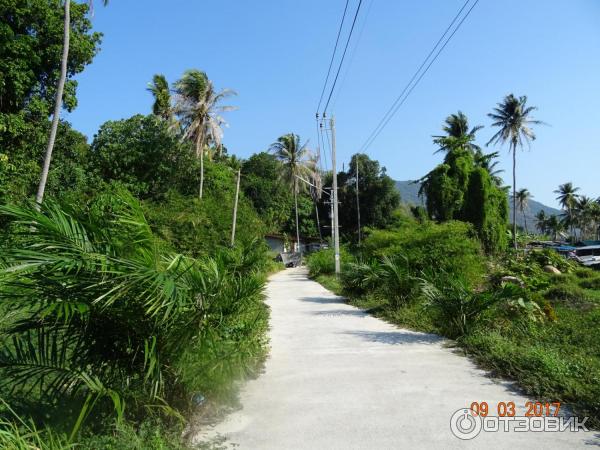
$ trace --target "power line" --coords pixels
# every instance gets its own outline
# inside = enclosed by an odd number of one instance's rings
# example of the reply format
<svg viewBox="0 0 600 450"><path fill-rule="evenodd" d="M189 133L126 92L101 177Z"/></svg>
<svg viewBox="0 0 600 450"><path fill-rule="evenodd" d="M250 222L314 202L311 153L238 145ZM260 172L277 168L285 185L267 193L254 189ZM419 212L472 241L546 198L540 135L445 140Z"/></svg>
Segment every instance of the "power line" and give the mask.
<svg viewBox="0 0 600 450"><path fill-rule="evenodd" d="M326 112L337 82L346 54L350 40L352 36L357 19L359 13L362 5L363 0L359 0L359 1L354 17L352 24L345 46L343 54L338 67L334 81L332 86L325 106L322 113Z"/></svg>
<svg viewBox="0 0 600 450"><path fill-rule="evenodd" d="M346 0L346 2L339 28L335 44L328 70L327 75L325 80L317 109L317 113L319 111L327 85L337 49L346 14L349 3L349 0Z"/></svg>
<svg viewBox="0 0 600 450"><path fill-rule="evenodd" d="M334 110L341 93L344 87L349 73L356 55L357 50L367 23L373 4L375 0L371 0L364 16L364 19L357 38L352 49L350 53L350 58L343 75L341 81L340 86L338 90L333 99L332 108Z"/></svg>
<svg viewBox="0 0 600 450"><path fill-rule="evenodd" d="M431 56L435 51L453 25L471 0L467 0L442 35L408 83L378 124L362 146L360 151L363 152L372 144L406 100L411 93L418 84L458 30L480 0L475 1L470 8L457 25L453 31L431 60L423 72L419 74Z"/></svg>

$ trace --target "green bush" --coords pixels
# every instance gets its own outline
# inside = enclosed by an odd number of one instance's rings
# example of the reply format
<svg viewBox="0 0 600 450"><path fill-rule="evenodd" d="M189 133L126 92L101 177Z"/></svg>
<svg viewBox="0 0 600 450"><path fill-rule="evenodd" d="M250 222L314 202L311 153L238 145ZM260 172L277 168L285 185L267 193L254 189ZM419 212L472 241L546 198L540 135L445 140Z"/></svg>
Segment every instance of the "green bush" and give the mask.
<svg viewBox="0 0 600 450"><path fill-rule="evenodd" d="M264 336L267 325L267 311L262 299L266 250L256 244L230 250L221 249L213 258L194 259L167 250L169 245L154 236L138 203L125 192L118 196L102 196L85 210L46 200L40 212L33 207L3 206L1 212L12 219L20 234L14 245L4 248L0 271L0 292L2 315L0 322L0 394L26 398L27 402L58 406L58 401L69 401L80 408L79 417L72 417L74 434L92 410L100 415L114 413L117 418L143 419L149 408L175 415L191 406L191 393L221 394L235 376L249 372L249 367L264 356Z"/></svg>
<svg viewBox="0 0 600 450"><path fill-rule="evenodd" d="M510 285L506 286L502 289L497 289L490 292L484 292L473 291L465 280L445 275L438 275L429 280L421 279L421 291L427 302L427 306L433 310L436 316L439 328L443 334L451 338L459 338L468 334L477 323L483 313L503 299L510 297L514 294L514 286Z"/></svg>
<svg viewBox="0 0 600 450"><path fill-rule="evenodd" d="M582 280L579 284L581 287L587 289L600 290L600 277L595 277L597 278L590 278Z"/></svg>
<svg viewBox="0 0 600 450"><path fill-rule="evenodd" d="M335 266L334 251L331 247L327 249L323 249L312 253L307 256L306 261L309 271L309 276L314 277L321 275L330 275L335 273ZM340 247L340 264L345 266L351 260L351 256L344 247Z"/></svg>
<svg viewBox="0 0 600 450"><path fill-rule="evenodd" d="M483 254L479 243L470 224L464 222L452 221L439 224L429 222L420 224L413 221L405 221L399 227L389 230L371 230L363 245L365 258L380 258L387 256L403 255L407 260L414 274L435 270L451 275L459 276L472 285L480 283L486 268Z"/></svg>
<svg viewBox="0 0 600 450"><path fill-rule="evenodd" d="M574 284L567 283L565 284L558 284L549 288L544 294L544 297L549 300L559 300L567 303L568 304L576 304L586 302L588 299L586 292L580 287Z"/></svg>

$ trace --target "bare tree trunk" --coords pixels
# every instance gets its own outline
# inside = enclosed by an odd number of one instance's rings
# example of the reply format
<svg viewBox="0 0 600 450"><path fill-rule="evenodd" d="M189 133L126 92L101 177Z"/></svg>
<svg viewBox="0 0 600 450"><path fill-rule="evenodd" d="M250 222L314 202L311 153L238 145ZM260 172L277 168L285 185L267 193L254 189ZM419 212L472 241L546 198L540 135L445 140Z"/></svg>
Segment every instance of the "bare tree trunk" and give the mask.
<svg viewBox="0 0 600 450"><path fill-rule="evenodd" d="M517 235L516 214L516 143L513 143L513 247L517 250Z"/></svg>
<svg viewBox="0 0 600 450"><path fill-rule="evenodd" d="M524 221L525 233L528 234L528 230L527 223L526 214L524 210L523 211L523 217Z"/></svg>
<svg viewBox="0 0 600 450"><path fill-rule="evenodd" d="M200 158L200 173L199 194L199 198L202 199L203 193L204 170L204 160L203 156L204 152L202 146L201 139L200 141L200 136L199 134L196 138L196 156Z"/></svg>
<svg viewBox="0 0 600 450"><path fill-rule="evenodd" d="M53 149L55 142L59 121L65 82L66 82L67 67L70 41L70 0L64 0L65 4L64 9L64 24L63 47L61 62L61 69L55 97L55 103L49 139L44 159L42 171L40 180L36 196L36 207L39 209L43 200L46 185L52 156Z"/></svg>
<svg viewBox="0 0 600 450"><path fill-rule="evenodd" d="M315 209L317 226L320 240L321 241L323 240L322 235L319 216L318 204L316 200L314 201L315 205Z"/></svg>
<svg viewBox="0 0 600 450"><path fill-rule="evenodd" d="M297 198L297 181L295 177L294 178L294 183L293 187L294 191L295 213L296 229L296 234L297 240L298 250L300 254L300 259L302 259L301 242L300 244L299 222L298 207Z"/></svg>

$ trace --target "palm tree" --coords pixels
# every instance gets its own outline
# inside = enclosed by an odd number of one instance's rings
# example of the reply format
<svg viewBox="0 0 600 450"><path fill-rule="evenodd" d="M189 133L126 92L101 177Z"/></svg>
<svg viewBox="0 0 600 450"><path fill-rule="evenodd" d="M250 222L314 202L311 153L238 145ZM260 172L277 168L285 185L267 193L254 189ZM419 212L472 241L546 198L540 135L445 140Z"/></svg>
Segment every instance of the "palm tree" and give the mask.
<svg viewBox="0 0 600 450"><path fill-rule="evenodd" d="M529 191L525 187L516 192L516 202L519 209L523 216L524 221L525 233L528 234L527 221L525 212L528 208L529 199L533 197Z"/></svg>
<svg viewBox="0 0 600 450"><path fill-rule="evenodd" d="M547 230L547 219L546 215L545 210L541 209L535 216L536 220L536 226L540 231L542 234L546 234Z"/></svg>
<svg viewBox="0 0 600 450"><path fill-rule="evenodd" d="M513 245L517 249L516 228L516 154L517 146L522 147L524 141L530 144L536 137L531 127L533 125L542 124L542 122L531 117L531 113L538 108L531 106L527 106L527 96L522 96L518 98L512 94L508 94L504 99L488 116L494 120L492 126L501 128L490 140L486 145L509 142L509 151L512 151L513 161L513 194L512 198L513 202Z"/></svg>
<svg viewBox="0 0 600 450"><path fill-rule="evenodd" d="M551 215L546 221L546 225L547 231L551 232L553 235L553 239L556 240L557 238L558 233L564 230L564 222L558 219L559 218L555 215Z"/></svg>
<svg viewBox="0 0 600 450"><path fill-rule="evenodd" d="M578 187L574 187L571 181L563 184L559 185L558 189L553 192L558 194L557 199L562 207L566 212L567 221L568 221L571 228L571 234L574 234L574 218L572 213L575 206L575 203L578 196L579 195L575 193L580 190Z"/></svg>
<svg viewBox="0 0 600 450"><path fill-rule="evenodd" d="M154 100L153 106L152 108L153 114L167 121L171 121L173 117L173 110L171 104L171 95L168 83L165 76L161 74L154 74L152 83L149 83L147 90L152 93Z"/></svg>
<svg viewBox="0 0 600 450"><path fill-rule="evenodd" d="M445 120L445 124L441 129L447 134L443 136L434 136L434 142L438 143L442 146L435 153L443 152L447 152L452 149L447 145L445 145L441 139L449 137L454 138L467 138L468 142L467 147L474 152L481 151L480 147L474 143L476 132L482 129L484 127L480 125L474 127L469 130L469 126L468 119L464 113L460 111L456 114L450 114Z"/></svg>
<svg viewBox="0 0 600 450"><path fill-rule="evenodd" d="M588 230L593 230L594 216L594 208L595 204L594 200L587 196L581 195L575 202L575 213L576 221L581 231L581 238L585 239L588 234Z"/></svg>
<svg viewBox="0 0 600 450"><path fill-rule="evenodd" d="M322 241L322 232L321 230L318 203L321 198L322 194L322 179L321 172L319 169L319 156L318 152L312 154L309 158L309 162L308 167L311 168L311 177L312 175L310 190L310 194L314 204L315 210L317 230L318 230L320 241Z"/></svg>
<svg viewBox="0 0 600 450"><path fill-rule="evenodd" d="M44 195L46 185L54 146L57 132L62 105L64 88L66 80L70 41L70 10L71 0L64 0L64 17L63 46L61 60L60 73L55 96L55 102L49 138L44 158L41 176L36 195L36 204L41 205ZM103 0L104 5L108 5L108 0ZM89 0L90 7L93 2Z"/></svg>
<svg viewBox="0 0 600 450"><path fill-rule="evenodd" d="M194 142L197 156L200 161L200 171L199 198L203 196L204 170L204 155L207 145L211 144L221 151L222 127L226 125L226 121L221 117L221 113L236 109L230 106L220 106L219 103L225 98L235 94L233 90L225 89L217 93L212 83L208 78L205 73L196 69L192 69L185 72L182 78L175 83L176 101L175 114L179 117L184 139L189 139Z"/></svg>
<svg viewBox="0 0 600 450"><path fill-rule="evenodd" d="M291 133L280 137L277 141L271 145L269 149L282 164L283 170L281 174L281 179L291 186L293 190L294 196L296 231L296 236L299 250L301 251L299 225L298 205L297 198L299 191L305 187L304 183L299 183L297 178L308 179L313 177L314 170L313 161L311 161L311 153L306 144L301 145L300 138L298 135Z"/></svg>
<svg viewBox="0 0 600 450"><path fill-rule="evenodd" d="M492 179L497 186L501 186L504 180L498 175L504 171L497 168L498 162L496 159L499 153L498 152L494 152L487 154L484 153L479 149L475 151L474 158L476 166L485 169L490 175Z"/></svg>

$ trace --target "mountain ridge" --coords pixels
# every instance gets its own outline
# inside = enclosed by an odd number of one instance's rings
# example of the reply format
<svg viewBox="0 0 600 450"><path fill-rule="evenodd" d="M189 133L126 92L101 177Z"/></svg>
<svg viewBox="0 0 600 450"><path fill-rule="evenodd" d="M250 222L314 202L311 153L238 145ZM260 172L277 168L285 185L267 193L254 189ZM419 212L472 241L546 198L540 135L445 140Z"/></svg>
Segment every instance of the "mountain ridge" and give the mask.
<svg viewBox="0 0 600 450"><path fill-rule="evenodd" d="M400 192L402 202L407 204L420 205L425 205L425 199L418 196L418 192L420 188L421 183L408 180L402 181L395 180L396 189ZM529 209L525 211L525 215L527 222L527 227L531 230L533 225L536 223L535 215L539 213L540 210L544 210L547 215L560 215L562 211L544 204L533 199L529 199ZM525 223L523 216L518 210L517 215L517 225L523 227L524 227ZM509 202L510 213L510 217L512 217L512 202Z"/></svg>

